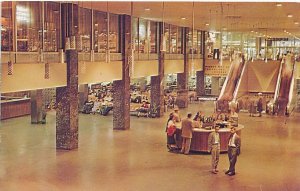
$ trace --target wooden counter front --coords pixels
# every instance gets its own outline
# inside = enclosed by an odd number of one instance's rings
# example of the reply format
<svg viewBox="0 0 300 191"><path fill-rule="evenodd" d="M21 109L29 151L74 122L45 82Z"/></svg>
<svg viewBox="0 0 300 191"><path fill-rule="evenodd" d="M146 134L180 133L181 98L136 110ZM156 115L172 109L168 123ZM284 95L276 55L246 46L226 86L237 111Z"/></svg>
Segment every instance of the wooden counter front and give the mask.
<svg viewBox="0 0 300 191"><path fill-rule="evenodd" d="M31 105L30 98L23 98L21 99L3 100L1 100L1 120L25 115L29 115L31 112Z"/></svg>
<svg viewBox="0 0 300 191"><path fill-rule="evenodd" d="M210 130L195 128L193 132L193 136L192 138L190 150L192 151L196 151L207 152L208 150L208 137L211 132L215 130ZM222 128L219 130L220 142L220 151L223 152L227 152L228 139L230 135L230 129L228 128ZM182 141L181 132L181 128L177 128L176 133L176 139L177 145L181 148ZM241 136L241 131L244 127L244 126L239 124L239 125L236 129L237 134L240 136Z"/></svg>

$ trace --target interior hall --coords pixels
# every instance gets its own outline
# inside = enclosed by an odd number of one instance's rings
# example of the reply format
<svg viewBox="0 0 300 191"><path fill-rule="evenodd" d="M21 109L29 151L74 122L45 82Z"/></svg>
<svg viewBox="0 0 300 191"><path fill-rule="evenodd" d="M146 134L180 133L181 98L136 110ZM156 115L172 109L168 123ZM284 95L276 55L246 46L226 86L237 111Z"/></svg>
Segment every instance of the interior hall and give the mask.
<svg viewBox="0 0 300 191"><path fill-rule="evenodd" d="M283 2L194 1L1 1L1 39L0 94L1 98L0 115L0 191L69 191L104 190L131 191L156 190L255 191L300 191L300 144L299 140L300 106L300 3L296 1Z"/></svg>

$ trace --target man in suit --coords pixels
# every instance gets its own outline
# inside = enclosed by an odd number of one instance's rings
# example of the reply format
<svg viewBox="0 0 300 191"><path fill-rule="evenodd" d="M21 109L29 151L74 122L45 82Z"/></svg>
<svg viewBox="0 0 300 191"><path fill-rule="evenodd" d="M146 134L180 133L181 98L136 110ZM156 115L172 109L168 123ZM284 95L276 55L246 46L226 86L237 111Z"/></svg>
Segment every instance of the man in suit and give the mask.
<svg viewBox="0 0 300 191"><path fill-rule="evenodd" d="M182 122L182 129L181 127L182 132L181 137L182 135L182 146L181 153L183 153L187 155L189 153L192 136L193 128L192 114L190 113L188 113L187 118L183 119Z"/></svg>
<svg viewBox="0 0 300 191"><path fill-rule="evenodd" d="M220 127L219 126L215 126L215 131L211 132L208 137L208 152L210 152L212 157L212 173L217 174L218 170L217 171L217 166L219 161L220 147L220 137L218 132Z"/></svg>
<svg viewBox="0 0 300 191"><path fill-rule="evenodd" d="M230 176L236 175L235 174L235 166L237 159L237 157L240 153L240 145L241 141L240 137L236 134L236 129L235 127L231 127L231 131L230 129L231 134L228 141L228 156L230 165L229 170L224 173Z"/></svg>

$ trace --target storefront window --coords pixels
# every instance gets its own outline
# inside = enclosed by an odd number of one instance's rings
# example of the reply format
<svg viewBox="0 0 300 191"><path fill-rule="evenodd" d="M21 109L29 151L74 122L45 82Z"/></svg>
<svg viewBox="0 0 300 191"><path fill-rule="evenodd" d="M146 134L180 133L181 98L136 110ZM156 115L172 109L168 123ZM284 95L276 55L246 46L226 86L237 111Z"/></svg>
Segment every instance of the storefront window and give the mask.
<svg viewBox="0 0 300 191"><path fill-rule="evenodd" d="M182 54L182 27L178 27L178 32L177 39L178 37L177 44L177 54Z"/></svg>
<svg viewBox="0 0 300 191"><path fill-rule="evenodd" d="M157 42L156 44L157 40L157 23L152 21L150 21L150 36L149 34L150 38L150 53L157 53Z"/></svg>
<svg viewBox="0 0 300 191"><path fill-rule="evenodd" d="M164 36L166 44L166 53L170 53L170 25L169 24L165 24L164 27Z"/></svg>
<svg viewBox="0 0 300 191"><path fill-rule="evenodd" d="M95 52L104 53L106 52L107 46L107 13L102 12L98 11L94 11L93 15L94 27L94 48Z"/></svg>
<svg viewBox="0 0 300 191"><path fill-rule="evenodd" d="M177 40L178 34L178 27L173 25L170 25L170 53L177 53L177 44L178 38Z"/></svg>
<svg viewBox="0 0 300 191"><path fill-rule="evenodd" d="M148 53L148 44L149 46L148 41L148 21L147 21L143 19L139 19L139 53Z"/></svg>
<svg viewBox="0 0 300 191"><path fill-rule="evenodd" d="M45 13L44 20L45 21L44 28L44 51L49 52L57 52L59 47L60 41L60 5L59 3L51 2L45 2L45 6L44 11L45 9L44 15Z"/></svg>
<svg viewBox="0 0 300 191"><path fill-rule="evenodd" d="M79 32L82 49L83 52L89 52L91 49L91 24L92 26L91 19L91 11L90 9L80 8L79 13Z"/></svg>
<svg viewBox="0 0 300 191"><path fill-rule="evenodd" d="M1 22L1 51L12 51L13 49L13 43L12 20L12 2L2 2L2 6Z"/></svg>
<svg viewBox="0 0 300 191"><path fill-rule="evenodd" d="M139 49L139 43L138 28L138 18L133 18L132 31L133 35L132 33L133 36L134 44L134 46L137 53Z"/></svg>
<svg viewBox="0 0 300 191"><path fill-rule="evenodd" d="M24 51L35 52L40 50L42 42L42 18L41 9L42 3L38 2L23 2L20 1L16 2L16 15L17 37L17 51Z"/></svg>
<svg viewBox="0 0 300 191"><path fill-rule="evenodd" d="M198 54L202 54L201 45L202 44L201 39L201 31L197 31L197 42L196 46L197 48L197 52Z"/></svg>
<svg viewBox="0 0 300 191"><path fill-rule="evenodd" d="M110 18L109 19L109 46L110 52L116 53L119 52L119 19L118 15L114 14L109 14Z"/></svg>

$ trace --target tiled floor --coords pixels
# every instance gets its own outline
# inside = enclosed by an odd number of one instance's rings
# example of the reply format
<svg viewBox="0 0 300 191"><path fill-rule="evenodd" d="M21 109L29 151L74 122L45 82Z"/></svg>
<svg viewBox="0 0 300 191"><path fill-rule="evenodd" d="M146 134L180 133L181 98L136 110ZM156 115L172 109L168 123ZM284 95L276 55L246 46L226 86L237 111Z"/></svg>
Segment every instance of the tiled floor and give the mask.
<svg viewBox="0 0 300 191"><path fill-rule="evenodd" d="M226 153L221 155L219 166L220 172L216 175L210 173L210 155L198 153L187 155L176 154L167 152L166 145L166 137L164 132L167 114L163 118L155 119L131 117L131 129L127 131L112 131L112 114L106 117L98 115L80 115L79 144L78 150L68 151L57 151L55 147L55 113L48 113L47 125L30 125L30 116L2 121L0 129L1 140L0 147L0 191L78 191L105 190L122 191L167 190L228 191L260 190L280 191L284 190L289 191L300 190L300 115L296 113L289 118L264 116L260 118L253 118L244 113L240 115L240 123L244 124L245 128L242 133L242 152L237 161L237 174L231 178L223 173L229 167ZM201 102L203 103L190 105L189 108L181 111L184 116L189 110L195 113L198 109L211 114L212 102Z"/></svg>

